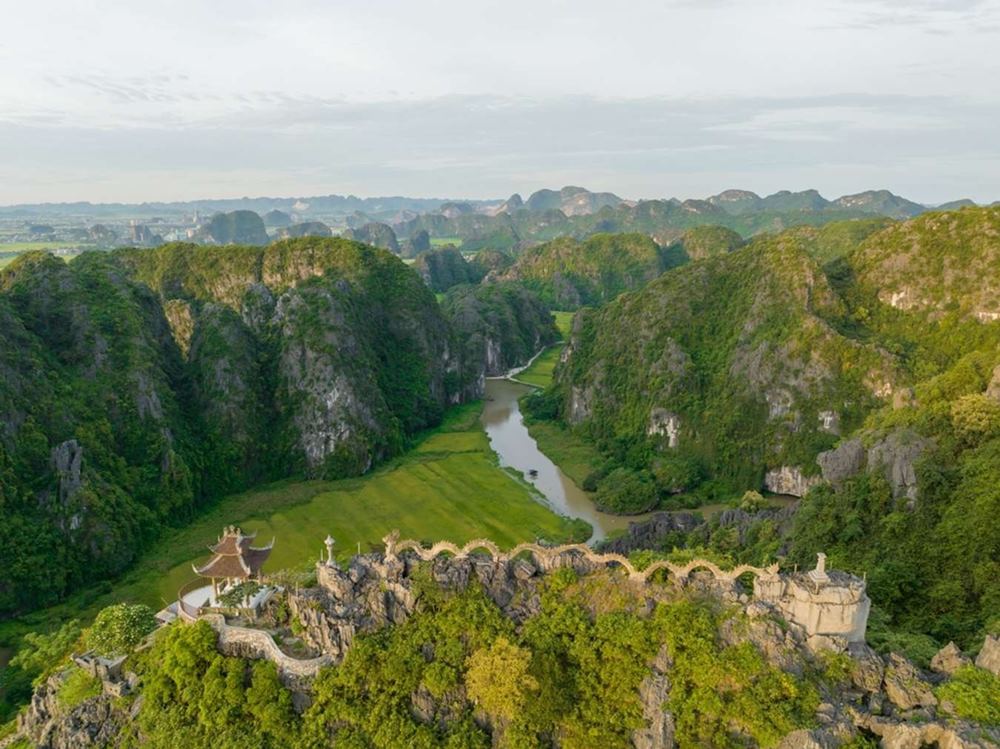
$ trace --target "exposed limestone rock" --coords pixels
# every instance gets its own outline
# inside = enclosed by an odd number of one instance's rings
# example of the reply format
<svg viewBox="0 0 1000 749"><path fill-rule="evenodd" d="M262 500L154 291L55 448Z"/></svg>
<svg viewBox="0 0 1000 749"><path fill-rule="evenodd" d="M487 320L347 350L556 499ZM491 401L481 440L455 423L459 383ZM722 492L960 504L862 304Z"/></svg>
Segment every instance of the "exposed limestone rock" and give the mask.
<svg viewBox="0 0 1000 749"><path fill-rule="evenodd" d="M778 744L777 749L833 749L842 743L824 730L802 730L795 731L789 734Z"/></svg>
<svg viewBox="0 0 1000 749"><path fill-rule="evenodd" d="M892 487L894 498L907 497L908 507L913 508L918 497L918 483L915 468L916 463L930 446L931 442L910 431L894 431L868 449L867 462L870 469L881 470Z"/></svg>
<svg viewBox="0 0 1000 749"><path fill-rule="evenodd" d="M799 497L803 496L814 486L818 485L822 479L818 476L804 476L800 468L788 466L782 466L766 471L764 478L764 488L771 492Z"/></svg>
<svg viewBox="0 0 1000 749"><path fill-rule="evenodd" d="M930 661L930 668L936 672L951 675L956 671L963 666L969 665L973 662L962 654L961 650L956 646L954 642L949 642L946 646L940 649Z"/></svg>
<svg viewBox="0 0 1000 749"><path fill-rule="evenodd" d="M967 725L947 726L937 722L917 723L902 722L871 715L858 715L855 723L879 737L881 749L925 749L925 747L936 747L940 749L995 749L997 743L982 735L981 731Z"/></svg>
<svg viewBox="0 0 1000 749"><path fill-rule="evenodd" d="M186 359L190 346L190 342L194 327L194 319L190 305L187 301L179 299L173 299L163 302L163 310L173 338L182 354Z"/></svg>
<svg viewBox="0 0 1000 749"><path fill-rule="evenodd" d="M884 682L884 689L890 701L898 708L905 711L920 707L933 707L937 706L937 700L927 683L922 679L914 666L903 657L894 653L889 656L889 664L885 671Z"/></svg>
<svg viewBox="0 0 1000 749"><path fill-rule="evenodd" d="M863 642L849 644L848 650L853 662L852 666L851 679L854 686L868 693L876 693L880 691L885 676L885 664L881 657L869 646Z"/></svg>
<svg viewBox="0 0 1000 749"><path fill-rule="evenodd" d="M626 555L636 550L657 548L668 535L679 531L688 533L703 522L699 516L687 512L671 513L657 513L647 520L639 522L630 522L627 533L621 536L604 542L600 547L601 551Z"/></svg>
<svg viewBox="0 0 1000 749"><path fill-rule="evenodd" d="M74 438L61 443L52 449L51 458L52 465L58 481L58 497L61 504L65 506L76 494L82 486L81 474L84 449Z"/></svg>
<svg viewBox="0 0 1000 749"><path fill-rule="evenodd" d="M589 418L592 412L591 403L593 396L592 388L582 388L575 386L571 387L569 410L567 418L570 424L577 425Z"/></svg>
<svg viewBox="0 0 1000 749"><path fill-rule="evenodd" d="M1000 400L1000 364L993 371L991 379L986 390L986 395L995 400Z"/></svg>
<svg viewBox="0 0 1000 749"><path fill-rule="evenodd" d="M975 666L988 670L1000 678L1000 638L991 635L987 635L983 646L975 662Z"/></svg>
<svg viewBox="0 0 1000 749"><path fill-rule="evenodd" d="M28 707L17 719L18 735L26 739L37 749L83 749L96 746L105 747L117 746L120 733L129 716L122 708L117 706L113 697L107 693L88 699L67 710L57 696L63 679L63 675L55 675L36 690Z"/></svg>
<svg viewBox="0 0 1000 749"><path fill-rule="evenodd" d="M639 694L646 725L633 733L632 740L635 749L672 749L674 745L674 723L672 714L663 708L669 697L670 686L669 673L671 663L665 647L661 648L653 664L651 672L640 684Z"/></svg>
<svg viewBox="0 0 1000 749"><path fill-rule="evenodd" d="M678 446L681 425L679 416L662 408L654 407L650 413L649 424L647 431L647 436L666 436L667 440L667 447L674 448Z"/></svg>
<svg viewBox="0 0 1000 749"><path fill-rule="evenodd" d="M821 430L833 434L840 434L840 418L837 412L831 410L819 411L818 417Z"/></svg>
<svg viewBox="0 0 1000 749"><path fill-rule="evenodd" d="M823 479L836 486L858 474L864 466L866 454L861 439L855 438L846 441L831 450L820 453L817 458L817 462L821 469Z"/></svg>

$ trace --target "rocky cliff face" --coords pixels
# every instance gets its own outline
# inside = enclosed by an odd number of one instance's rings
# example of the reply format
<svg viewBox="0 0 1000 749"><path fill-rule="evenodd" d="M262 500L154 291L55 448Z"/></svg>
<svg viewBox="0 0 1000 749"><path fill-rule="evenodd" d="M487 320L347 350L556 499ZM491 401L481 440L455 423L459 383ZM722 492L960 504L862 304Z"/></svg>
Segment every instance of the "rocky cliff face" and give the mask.
<svg viewBox="0 0 1000 749"><path fill-rule="evenodd" d="M899 376L893 359L877 348L841 335L831 321L844 313L844 305L795 233L757 241L742 249L672 270L635 294L625 296L596 311L586 310L577 316L564 363L557 373L567 421L583 426L599 440L612 433L650 441L666 454L715 455L707 470L735 476L744 487L766 481L772 490L800 494L808 488L818 445L832 446L837 432L853 428L863 414L887 396ZM671 429L659 428L658 414L671 414Z"/></svg>
<svg viewBox="0 0 1000 749"><path fill-rule="evenodd" d="M517 284L502 283L471 287L456 287L449 292L442 303L442 309L455 332L455 345L463 365L459 376L464 388L472 388L468 391L476 397L481 397L484 377L502 375L512 368L524 364L535 354L558 339L558 332L546 305L532 292Z"/></svg>
<svg viewBox="0 0 1000 749"><path fill-rule="evenodd" d="M202 500L295 472L329 476L356 474L402 448L408 435L438 422L445 407L468 394L457 382L460 371L481 371L486 351L469 350L481 360L462 360L457 352L463 344L418 276L388 253L344 240L309 238L278 243L269 247L170 245L158 249L86 254L69 264L46 255L29 255L0 273L0 372L0 475L5 492L0 515L0 557L22 561L16 574L0 578L0 611L48 603L82 583L124 570L161 524L190 513ZM541 326L524 345L540 343L547 334ZM42 559L63 558L54 571ZM496 343L508 344L500 325ZM523 351L504 353L514 361Z"/></svg>

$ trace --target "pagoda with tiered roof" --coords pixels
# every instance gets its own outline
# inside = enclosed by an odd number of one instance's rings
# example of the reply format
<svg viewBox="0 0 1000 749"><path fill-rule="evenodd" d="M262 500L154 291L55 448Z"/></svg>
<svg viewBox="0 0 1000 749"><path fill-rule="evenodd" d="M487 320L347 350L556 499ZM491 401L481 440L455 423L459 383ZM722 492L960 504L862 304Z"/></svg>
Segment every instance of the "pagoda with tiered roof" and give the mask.
<svg viewBox="0 0 1000 749"><path fill-rule="evenodd" d="M238 526L227 526L216 544L209 547L215 556L201 567L193 566L195 573L202 577L212 579L214 589L218 594L218 582L222 581L231 584L259 578L262 566L269 556L273 547L274 539L267 546L255 547L251 545L257 534L245 534Z"/></svg>

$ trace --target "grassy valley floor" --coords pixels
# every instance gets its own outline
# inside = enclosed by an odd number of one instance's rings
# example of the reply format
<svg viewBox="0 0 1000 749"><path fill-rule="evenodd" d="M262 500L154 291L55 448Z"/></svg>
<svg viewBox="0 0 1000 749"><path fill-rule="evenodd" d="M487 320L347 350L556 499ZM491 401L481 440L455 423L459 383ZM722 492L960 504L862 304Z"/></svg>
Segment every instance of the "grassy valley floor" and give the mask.
<svg viewBox="0 0 1000 749"><path fill-rule="evenodd" d="M137 601L159 608L174 600L179 587L194 577L190 564L207 558L206 546L214 541L224 525L235 523L258 533L259 543L277 539L265 571L287 568L308 568L320 555L327 532L337 540L336 553L343 558L378 547L384 534L398 528L403 537L429 541L445 539L459 543L485 536L505 547L542 538L560 542L589 537L589 528L581 532L580 523L554 514L533 495L531 487L519 477L499 468L479 421L481 402L452 409L443 425L427 433L411 451L364 477L337 481L284 481L225 498L190 525L167 535L122 579L82 593L56 607L32 613L19 620L0 625L0 643L9 642L25 631L46 629L71 618L89 619L102 607L120 601Z"/></svg>

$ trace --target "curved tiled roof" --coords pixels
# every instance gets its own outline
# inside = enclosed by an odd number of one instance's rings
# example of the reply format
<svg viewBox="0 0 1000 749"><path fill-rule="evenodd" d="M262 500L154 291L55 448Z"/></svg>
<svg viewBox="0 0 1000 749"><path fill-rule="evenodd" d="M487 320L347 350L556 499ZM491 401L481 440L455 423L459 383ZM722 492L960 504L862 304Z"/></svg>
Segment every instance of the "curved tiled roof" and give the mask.
<svg viewBox="0 0 1000 749"><path fill-rule="evenodd" d="M214 554L213 558L201 567L193 566L194 571L200 576L212 578L245 578L258 575L262 566L269 556L273 547L274 539L266 547L254 547L250 545L256 534L245 535L238 527L232 526L226 528L215 546L210 547Z"/></svg>

